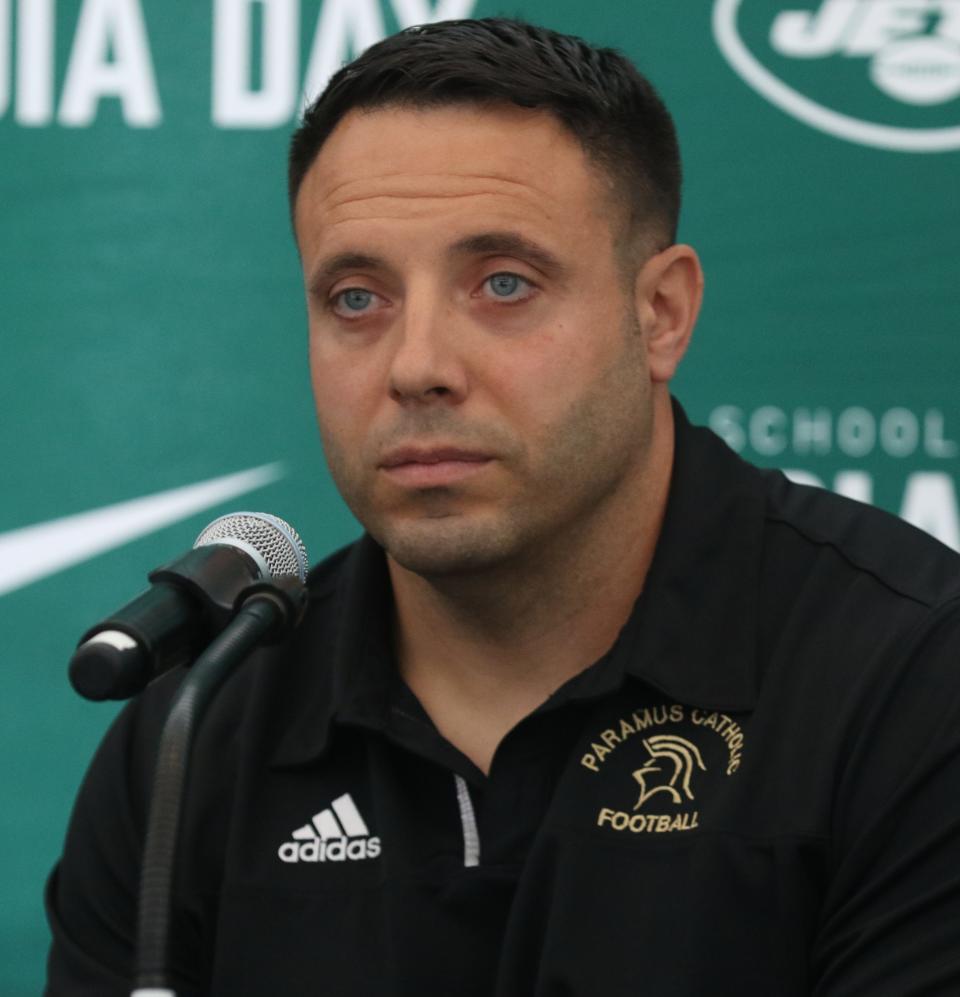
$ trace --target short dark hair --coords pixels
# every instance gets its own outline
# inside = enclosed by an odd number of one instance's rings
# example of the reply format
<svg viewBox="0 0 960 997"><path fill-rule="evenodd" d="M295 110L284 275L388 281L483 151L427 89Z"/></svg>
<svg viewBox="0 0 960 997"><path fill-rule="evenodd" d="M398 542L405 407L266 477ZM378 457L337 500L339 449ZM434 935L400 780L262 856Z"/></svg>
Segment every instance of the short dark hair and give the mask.
<svg viewBox="0 0 960 997"><path fill-rule="evenodd" d="M507 103L551 113L577 138L588 157L606 173L627 200L629 231L652 227L660 248L675 241L680 207L682 165L672 117L652 85L624 55L612 49L596 47L578 38L512 19L493 18L477 20L454 20L413 27L378 42L333 76L323 93L309 106L291 140L287 188L292 216L304 176L339 121L352 109L443 106L453 104L494 105Z"/></svg>

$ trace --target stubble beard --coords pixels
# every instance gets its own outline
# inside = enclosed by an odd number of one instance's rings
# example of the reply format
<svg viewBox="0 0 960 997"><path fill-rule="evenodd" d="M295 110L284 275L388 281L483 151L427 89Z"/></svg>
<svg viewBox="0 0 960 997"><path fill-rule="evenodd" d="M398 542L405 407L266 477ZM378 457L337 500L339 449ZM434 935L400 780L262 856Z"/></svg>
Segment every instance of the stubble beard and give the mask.
<svg viewBox="0 0 960 997"><path fill-rule="evenodd" d="M456 487L430 487L407 497L401 507L384 507L377 501L377 488L351 467L340 447L326 440L324 447L331 473L342 497L365 530L404 569L426 577L438 577L481 572L510 559L523 544L525 516L512 504L491 510L477 508L477 503L464 498ZM518 459L515 455L507 461L513 463Z"/></svg>
<svg viewBox="0 0 960 997"><path fill-rule="evenodd" d="M402 568L429 579L521 570L525 564L562 562L556 551L578 546L628 476L649 449L652 431L649 392L638 385L643 369L632 362L642 340L634 323L623 330L630 341L619 361L592 389L573 403L545 440L525 449L514 442L500 471L517 483L513 492L480 505L458 497L456 488L431 488L410 499L402 514L376 507L375 490L351 464L340 446L325 436L324 447L330 469L341 495L366 530Z"/></svg>

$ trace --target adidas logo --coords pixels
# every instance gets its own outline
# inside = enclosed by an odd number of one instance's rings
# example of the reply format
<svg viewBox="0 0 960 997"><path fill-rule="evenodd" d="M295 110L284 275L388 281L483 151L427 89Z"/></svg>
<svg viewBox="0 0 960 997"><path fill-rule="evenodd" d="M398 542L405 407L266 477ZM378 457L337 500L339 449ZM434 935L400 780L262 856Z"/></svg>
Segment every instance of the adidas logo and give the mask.
<svg viewBox="0 0 960 997"><path fill-rule="evenodd" d="M350 794L344 794L333 801L330 807L314 815L309 823L293 831L292 836L294 840L283 843L278 850L279 858L286 863L360 860L379 856L381 849L380 837L372 837Z"/></svg>

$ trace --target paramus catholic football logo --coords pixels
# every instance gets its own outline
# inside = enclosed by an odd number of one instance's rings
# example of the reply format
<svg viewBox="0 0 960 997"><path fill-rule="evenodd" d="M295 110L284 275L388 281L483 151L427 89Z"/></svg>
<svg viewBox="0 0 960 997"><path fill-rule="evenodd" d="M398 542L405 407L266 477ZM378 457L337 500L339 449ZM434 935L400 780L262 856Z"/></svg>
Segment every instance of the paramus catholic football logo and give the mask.
<svg viewBox="0 0 960 997"><path fill-rule="evenodd" d="M599 807L595 822L598 827L631 834L689 831L700 826L699 794L711 776L722 779L733 774L740 766L744 737L741 727L729 715L673 703L642 708L620 717L593 738L580 760L583 768L604 778L604 789L610 791L610 804ZM633 782L633 804L626 803L628 778Z"/></svg>
<svg viewBox="0 0 960 997"><path fill-rule="evenodd" d="M960 148L960 2L956 0L793 0L714 0L713 32L720 51L744 81L776 107L814 128L858 144L894 150L933 153Z"/></svg>

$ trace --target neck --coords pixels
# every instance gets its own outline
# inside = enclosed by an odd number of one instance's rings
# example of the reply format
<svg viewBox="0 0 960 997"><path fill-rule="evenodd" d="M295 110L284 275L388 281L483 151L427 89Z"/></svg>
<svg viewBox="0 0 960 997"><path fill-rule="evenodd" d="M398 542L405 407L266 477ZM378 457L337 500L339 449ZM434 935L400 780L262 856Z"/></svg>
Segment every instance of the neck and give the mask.
<svg viewBox="0 0 960 997"><path fill-rule="evenodd" d="M563 534L533 558L519 559L476 574L428 578L408 571L388 557L395 602L395 641L401 674L443 734L486 772L501 737L569 679L591 665L611 647L639 595L651 563L666 503L673 452L673 424L669 416L658 420L648 460L634 487L622 489L574 532Z"/></svg>

